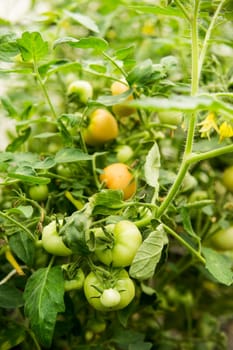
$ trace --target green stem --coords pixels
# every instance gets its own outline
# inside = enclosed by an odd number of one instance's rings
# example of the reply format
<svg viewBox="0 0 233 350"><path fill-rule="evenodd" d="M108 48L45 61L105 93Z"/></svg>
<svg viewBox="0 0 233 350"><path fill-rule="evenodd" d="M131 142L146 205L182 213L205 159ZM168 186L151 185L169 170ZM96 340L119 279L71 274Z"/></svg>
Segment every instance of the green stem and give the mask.
<svg viewBox="0 0 233 350"><path fill-rule="evenodd" d="M106 59L107 57L107 59L120 71L125 78L127 75L123 68L122 68L117 64L115 60L110 57L107 53L103 52L102 53Z"/></svg>
<svg viewBox="0 0 233 350"><path fill-rule="evenodd" d="M221 0L213 16L207 31L205 37L201 51L199 59L199 63L198 80L200 77L201 73L203 64L206 54L207 49L209 42L210 37L214 26L224 2L225 2L225 0Z"/></svg>
<svg viewBox="0 0 233 350"><path fill-rule="evenodd" d="M187 20L190 21L190 16L188 12L184 6L180 1L181 0L176 0L174 1L179 8L180 8L184 15Z"/></svg>
<svg viewBox="0 0 233 350"><path fill-rule="evenodd" d="M23 230L24 232L28 234L29 237L33 240L35 240L35 238L31 232L24 226L21 223L10 217L6 214L1 211L0 212L0 217L2 217L7 220L11 222L16 226Z"/></svg>
<svg viewBox="0 0 233 350"><path fill-rule="evenodd" d="M47 90L41 77L37 66L37 62L35 56L34 59L34 72L41 88L49 106L52 114L55 119L57 119L57 116L55 110L48 94Z"/></svg>
<svg viewBox="0 0 233 350"><path fill-rule="evenodd" d="M163 225L163 226L167 233L171 235L176 239L192 253L201 263L205 265L206 263L206 261L203 256L202 257L198 251L197 251L191 246L179 235L173 230L168 226L164 224Z"/></svg>
<svg viewBox="0 0 233 350"><path fill-rule="evenodd" d="M171 187L165 199L158 209L157 213L157 217L160 218L166 210L171 202L174 198L179 189L181 184L188 169L188 165L184 160L181 164L177 177L175 181Z"/></svg>
<svg viewBox="0 0 233 350"><path fill-rule="evenodd" d="M190 117L188 128L184 154L178 174L176 179L174 183L171 187L166 198L159 208L157 213L159 217L164 213L176 195L185 176L189 168L189 164L186 159L190 153L191 155L193 144L197 115L195 112ZM192 40L192 61L191 92L191 96L195 96L198 92L199 81L198 78L198 57L199 53L198 48L198 18L199 4L199 0L196 0L195 3L194 14L192 18L191 26Z"/></svg>
<svg viewBox="0 0 233 350"><path fill-rule="evenodd" d="M208 159L220 156L224 154L230 153L233 152L233 144L230 145L222 147L209 151L199 154L193 154L188 158L187 159L187 163L191 165L191 164L195 163Z"/></svg>

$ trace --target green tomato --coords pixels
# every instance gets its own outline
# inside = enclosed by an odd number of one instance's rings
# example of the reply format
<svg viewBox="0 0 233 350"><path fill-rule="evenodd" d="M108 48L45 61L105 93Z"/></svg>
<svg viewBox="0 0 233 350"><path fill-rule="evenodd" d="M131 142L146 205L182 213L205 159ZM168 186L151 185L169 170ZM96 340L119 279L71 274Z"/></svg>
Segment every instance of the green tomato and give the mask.
<svg viewBox="0 0 233 350"><path fill-rule="evenodd" d="M86 104L88 101L89 98L90 100L93 96L93 90L92 86L88 81L82 80L78 80L69 84L68 89L68 95L69 95L73 94L82 104Z"/></svg>
<svg viewBox="0 0 233 350"><path fill-rule="evenodd" d="M99 273L90 272L85 279L84 284L84 293L88 303L92 306L97 310L102 311L110 311L119 310L125 308L133 299L135 295L135 288L134 283L128 274L126 270L122 269L112 277L112 276L105 277Z"/></svg>
<svg viewBox="0 0 233 350"><path fill-rule="evenodd" d="M229 251L233 250L233 226L228 227L230 228L220 230L216 233L210 238L210 243L216 250L225 251Z"/></svg>
<svg viewBox="0 0 233 350"><path fill-rule="evenodd" d="M118 161L122 163L126 162L130 159L131 159L134 153L131 147L127 145L120 145L122 146L118 146L116 150L117 152L116 156Z"/></svg>
<svg viewBox="0 0 233 350"><path fill-rule="evenodd" d="M123 220L114 224L110 224L105 227L105 229L108 234L108 237L101 228L95 230L94 232L96 239L96 248L95 253L99 260L103 263L109 266L111 265L115 267L122 267L129 266L132 262L137 251L142 242L142 237L140 232L136 225L132 222L127 220ZM111 242L107 241L111 236Z"/></svg>
<svg viewBox="0 0 233 350"><path fill-rule="evenodd" d="M224 170L223 174L222 179L224 186L225 184L226 189L232 192L233 192L233 165L228 167Z"/></svg>
<svg viewBox="0 0 233 350"><path fill-rule="evenodd" d="M65 291L78 290L82 289L84 283L85 277L83 270L80 268L79 268L76 275L74 279L69 280L65 280L64 285L64 287Z"/></svg>
<svg viewBox="0 0 233 350"><path fill-rule="evenodd" d="M62 176L63 177L69 178L72 174L72 172L69 166L67 165L59 164L56 169L58 175Z"/></svg>
<svg viewBox="0 0 233 350"><path fill-rule="evenodd" d="M39 185L34 185L29 188L29 195L31 199L36 201L41 202L47 200L49 192L48 187L46 184L37 184Z"/></svg>
<svg viewBox="0 0 233 350"><path fill-rule="evenodd" d="M58 256L68 256L72 254L72 252L68 247L67 248L63 242L62 237L58 235L57 228L57 224L56 220L53 220L52 222L43 228L42 235L42 245L45 250L49 253ZM59 220L59 224L62 224L62 220Z"/></svg>
<svg viewBox="0 0 233 350"><path fill-rule="evenodd" d="M159 112L158 113L158 117L161 123L166 124L175 125L180 125L182 121L182 114L181 112L173 111L161 111Z"/></svg>

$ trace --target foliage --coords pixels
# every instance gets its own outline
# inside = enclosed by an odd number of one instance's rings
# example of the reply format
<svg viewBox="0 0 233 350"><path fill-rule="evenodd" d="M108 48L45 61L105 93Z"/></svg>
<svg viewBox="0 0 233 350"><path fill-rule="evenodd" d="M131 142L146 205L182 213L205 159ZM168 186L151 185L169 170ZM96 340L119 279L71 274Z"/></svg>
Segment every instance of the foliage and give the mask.
<svg viewBox="0 0 233 350"><path fill-rule="evenodd" d="M10 120L12 127L6 129L7 143L1 148L0 156L0 350L16 349L27 350L58 349L161 350L192 349L213 350L230 348L230 339L226 330L232 321L233 252L228 241L218 247L211 243L216 232L233 231L233 206L232 179L227 177L233 164L232 41L232 1L187 0L159 1L95 1L51 0L42 14L38 8L44 1L31 1L30 19L13 22L1 18L0 48L1 110L1 125ZM112 188L103 179L104 169L118 162L120 148L122 161L134 182L134 192L126 199L121 186ZM112 131L99 133L97 123L90 118L97 109L109 112L118 131L116 137L109 138ZM42 235L52 222L56 240L69 248L69 253L64 256L47 251ZM90 129L98 132L98 142L86 143L85 134ZM114 81L124 84L123 93L113 95L111 88ZM124 226L125 222L134 225L139 243L131 241L132 233ZM33 188L46 190L45 195L31 195ZM122 257L132 257L129 265L119 263ZM79 88L78 93L71 93L69 88L74 82ZM111 263L111 256L118 251L117 264ZM115 234L108 228L123 227ZM86 276L95 276L91 285ZM124 180L127 186L132 185L132 180ZM89 91L82 91L82 86L88 86ZM116 113L116 106L120 107L121 113Z"/></svg>

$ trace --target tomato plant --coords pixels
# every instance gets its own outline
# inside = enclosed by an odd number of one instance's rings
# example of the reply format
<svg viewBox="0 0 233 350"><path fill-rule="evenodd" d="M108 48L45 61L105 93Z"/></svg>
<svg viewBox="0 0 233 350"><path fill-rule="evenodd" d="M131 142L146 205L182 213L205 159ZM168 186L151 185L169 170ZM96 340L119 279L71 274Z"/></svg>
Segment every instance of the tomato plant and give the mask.
<svg viewBox="0 0 233 350"><path fill-rule="evenodd" d="M5 0L1 0L0 67L0 106L1 124L0 155L0 348L21 350L36 349L74 350L163 349L170 350L181 349L226 350L231 348L233 271L232 226L233 221L232 160L233 151L232 54L232 0L118 1L108 0L82 1L28 0L15 2L13 7Z"/></svg>
<svg viewBox="0 0 233 350"><path fill-rule="evenodd" d="M114 117L108 110L99 108L95 110L90 114L90 120L89 124L85 130L84 131L84 136L85 142L89 145L95 146L96 145L100 145L113 140L118 136L118 125L116 120Z"/></svg>
<svg viewBox="0 0 233 350"><path fill-rule="evenodd" d="M117 189L122 190L124 195L124 199L128 199L134 195L136 191L136 181L133 174L132 173L127 165L123 163L113 163L104 168L102 174L100 175L100 179L108 189Z"/></svg>
<svg viewBox="0 0 233 350"><path fill-rule="evenodd" d="M94 232L95 236L97 239L97 244L95 252L99 260L107 265L111 265L117 267L123 267L127 266L131 264L136 253L139 247L142 242L142 236L139 230L135 224L127 220L123 220L114 224L110 224L104 227L104 229L100 228L96 228Z"/></svg>

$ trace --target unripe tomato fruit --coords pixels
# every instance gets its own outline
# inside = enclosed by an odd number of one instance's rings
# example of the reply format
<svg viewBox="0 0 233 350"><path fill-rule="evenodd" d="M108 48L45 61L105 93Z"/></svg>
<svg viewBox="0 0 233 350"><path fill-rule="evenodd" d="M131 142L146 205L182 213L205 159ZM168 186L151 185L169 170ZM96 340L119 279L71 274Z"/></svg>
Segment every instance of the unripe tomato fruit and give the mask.
<svg viewBox="0 0 233 350"><path fill-rule="evenodd" d="M182 113L177 111L162 111L158 112L158 117L161 123L165 124L176 125L180 125L182 121Z"/></svg>
<svg viewBox="0 0 233 350"><path fill-rule="evenodd" d="M100 145L113 140L118 136L118 124L115 118L108 110L99 108L99 109L94 110L91 114L89 118L90 122L88 126L84 131L84 134L83 134L85 142L89 145L94 146Z"/></svg>
<svg viewBox="0 0 233 350"><path fill-rule="evenodd" d="M127 270L121 269L117 275L115 275L114 280L108 279L110 278L105 278L99 274L91 272L86 276L84 283L84 293L88 303L92 306L97 310L102 311L110 311L119 310L125 308L133 299L135 295L135 288L134 283L128 274ZM101 303L101 296L106 292L104 291L110 289L114 290L118 293L111 294L111 302L103 297ZM113 304L117 304L114 306L107 306L108 304ZM107 285L111 283L111 287ZM106 303L106 307L104 304L102 303ZM120 296L120 302L119 299L119 294ZM108 291L107 293L109 298Z"/></svg>
<svg viewBox="0 0 233 350"><path fill-rule="evenodd" d="M116 150L117 152L116 156L118 161L122 163L126 162L130 159L131 159L134 153L132 148L130 146L126 145L120 145L122 146L118 146Z"/></svg>
<svg viewBox="0 0 233 350"><path fill-rule="evenodd" d="M121 190L123 191L123 195L124 199L128 199L133 196L136 191L136 181L130 169L126 164L122 163L114 163L109 165L103 169L103 173L100 176L100 181L104 183L106 187L110 189Z"/></svg>
<svg viewBox="0 0 233 350"><path fill-rule="evenodd" d="M123 220L114 224L110 224L105 226L105 230L112 238L112 242L105 244L105 240L106 236L102 228L97 228L93 231L96 239L96 246L95 253L99 260L103 263L109 266L118 267L124 267L129 266L132 262L135 256L138 249L142 242L142 237L141 233L137 227L134 223L128 220Z"/></svg>
<svg viewBox="0 0 233 350"><path fill-rule="evenodd" d="M223 229L214 234L210 239L210 242L213 247L218 250L223 251L233 250L233 226L230 227L226 229Z"/></svg>
<svg viewBox="0 0 233 350"><path fill-rule="evenodd" d="M112 288L107 288L109 289L105 289L100 297L100 301L103 306L109 308L111 308L117 306L120 302L121 298L120 294L117 290Z"/></svg>
<svg viewBox="0 0 233 350"><path fill-rule="evenodd" d="M134 113L135 113L136 109L133 107L125 105L121 103L120 103L118 104L117 104L112 107L113 111L117 116L122 117L128 116ZM127 83L119 82L120 81L115 81L111 86L111 92L113 96L121 94L129 90ZM133 96L131 94L126 100L126 101L130 101L133 100Z"/></svg>
<svg viewBox="0 0 233 350"><path fill-rule="evenodd" d="M37 184L39 185L34 185L29 188L29 194L30 198L36 201L40 202L45 201L48 197L49 192L48 187L46 184Z"/></svg>
<svg viewBox="0 0 233 350"><path fill-rule="evenodd" d="M72 254L72 252L68 247L67 248L63 242L62 237L58 235L57 228L57 224L56 220L53 220L52 222L43 228L42 235L42 245L45 250L49 253L58 256L68 256ZM59 223L62 224L62 220L59 220Z"/></svg>
<svg viewBox="0 0 233 350"><path fill-rule="evenodd" d="M76 275L73 279L69 280L65 280L64 283L64 289L65 291L78 290L82 288L84 283L85 277L83 270L80 267L77 271Z"/></svg>
<svg viewBox="0 0 233 350"><path fill-rule="evenodd" d="M224 170L223 174L222 179L224 186L225 184L226 189L232 192L233 192L233 165L228 167Z"/></svg>
<svg viewBox="0 0 233 350"><path fill-rule="evenodd" d="M93 96L93 90L92 86L88 81L82 80L76 80L78 81L74 81L68 85L68 95L75 94L80 102L84 104L86 104L88 101L89 98L90 100Z"/></svg>

